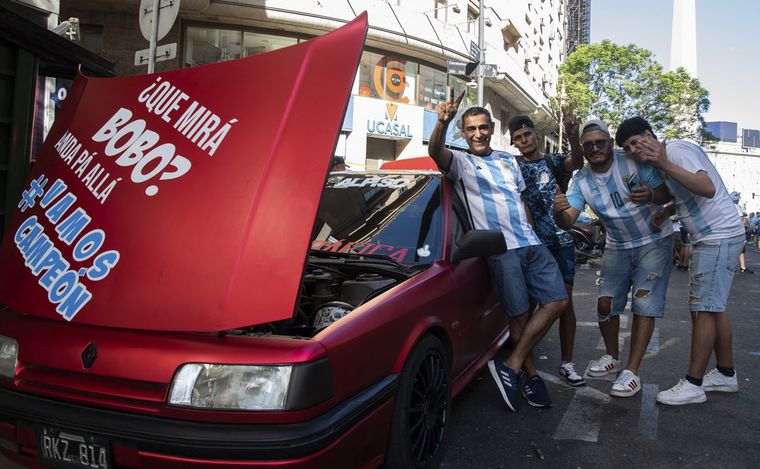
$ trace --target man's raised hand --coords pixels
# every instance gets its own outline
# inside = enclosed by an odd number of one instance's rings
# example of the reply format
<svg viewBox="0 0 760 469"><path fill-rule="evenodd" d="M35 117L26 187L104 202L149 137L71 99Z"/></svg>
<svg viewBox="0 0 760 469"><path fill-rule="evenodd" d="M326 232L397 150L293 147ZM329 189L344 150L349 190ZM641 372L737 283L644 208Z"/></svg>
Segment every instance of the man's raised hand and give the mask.
<svg viewBox="0 0 760 469"><path fill-rule="evenodd" d="M454 91L453 87L450 87L449 98L446 102L439 103L436 108L438 115L438 121L442 123L447 124L453 119L464 96L465 91L461 92L458 98L454 99Z"/></svg>

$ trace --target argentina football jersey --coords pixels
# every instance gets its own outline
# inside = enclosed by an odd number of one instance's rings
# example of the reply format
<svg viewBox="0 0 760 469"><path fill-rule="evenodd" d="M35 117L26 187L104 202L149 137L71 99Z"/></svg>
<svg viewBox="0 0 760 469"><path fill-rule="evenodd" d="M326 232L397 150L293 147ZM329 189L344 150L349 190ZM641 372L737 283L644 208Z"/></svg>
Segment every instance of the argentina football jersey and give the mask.
<svg viewBox="0 0 760 469"><path fill-rule="evenodd" d="M636 174L641 183L651 188L655 188L663 184L663 180L655 168L635 161L629 157L621 150L614 149L612 163L608 171L604 173L595 173L588 165L580 170L573 179L567 195L568 202L574 208L582 212L587 204L601 220L607 231L606 247L613 249L627 249L642 246L672 234L672 224L665 224L660 231L653 230L650 224L651 219L660 207L654 203L635 204L630 199L630 191L627 181Z"/></svg>
<svg viewBox="0 0 760 469"><path fill-rule="evenodd" d="M468 214L475 229L485 229L500 230L504 234L508 250L512 249L542 244L529 224L523 201L519 195L526 188L515 157L509 153L494 151L488 156L476 156L462 151L452 150L453 158L447 177L454 182L458 194L465 204Z"/></svg>

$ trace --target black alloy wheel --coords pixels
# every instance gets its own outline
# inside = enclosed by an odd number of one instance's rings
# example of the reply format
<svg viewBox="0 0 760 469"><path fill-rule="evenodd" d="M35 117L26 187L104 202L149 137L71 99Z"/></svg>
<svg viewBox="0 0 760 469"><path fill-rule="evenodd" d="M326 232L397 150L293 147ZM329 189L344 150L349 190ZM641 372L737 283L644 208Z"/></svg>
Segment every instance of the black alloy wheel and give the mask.
<svg viewBox="0 0 760 469"><path fill-rule="evenodd" d="M406 362L402 372L394 410L385 467L396 468L436 468L441 461L451 407L451 379L446 351L440 340L430 334L424 337L413 349Z"/></svg>

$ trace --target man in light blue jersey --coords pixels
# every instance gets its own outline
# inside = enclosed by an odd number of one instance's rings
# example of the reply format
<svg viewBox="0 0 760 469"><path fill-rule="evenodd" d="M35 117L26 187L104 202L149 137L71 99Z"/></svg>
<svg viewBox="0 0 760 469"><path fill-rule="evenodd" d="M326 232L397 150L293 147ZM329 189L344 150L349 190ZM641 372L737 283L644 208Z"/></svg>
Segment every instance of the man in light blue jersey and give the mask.
<svg viewBox="0 0 760 469"><path fill-rule="evenodd" d="M551 403L545 384L536 371L531 354L532 347L542 338L561 312L567 308L568 302L561 275L555 260L533 231L521 193L526 188L517 162L509 153L495 151L489 146L494 127L489 111L481 107L470 108L462 115L461 130L470 150L466 152L448 149L444 145L446 132L457 111L464 92L455 100L452 93L448 101L437 106L438 120L430 138L428 152L443 173L453 182L458 194L465 204L474 229L499 229L504 235L508 250L503 254L487 258L492 281L499 292L504 310L510 318L510 325L514 349L505 361L492 360L488 362L489 369L509 409L516 412L519 408L518 396L521 389L531 406L550 407ZM531 297L539 303L539 307L534 313L528 314ZM528 375L525 384L520 386L520 374L523 367Z"/></svg>
<svg viewBox="0 0 760 469"><path fill-rule="evenodd" d="M670 196L657 171L628 157L622 152L613 150L612 139L605 124L598 120L590 120L580 127L580 143L589 164L575 175L567 195L558 192L555 196L554 216L558 226L566 229L571 227L586 205L592 209L605 227L607 235L603 257L597 305L599 328L608 352L598 360L590 362L588 376L600 377L620 370L618 337L620 320L619 316L625 308L629 292L632 292L631 310L634 316L631 334L630 352L625 369L619 374L610 391L611 396L626 397L635 395L641 388L639 368L654 329L655 318L663 317L668 282L672 265L671 259L673 244L671 223L659 230L651 227L651 219L659 211L659 206L651 203L667 201Z"/></svg>
<svg viewBox="0 0 760 469"><path fill-rule="evenodd" d="M670 389L658 393L656 398L661 404L676 405L706 402L705 391L738 392L738 381L733 365L731 324L724 311L744 241L743 227L720 175L703 150L692 142L682 141L658 142L648 121L638 116L621 122L616 135L617 144L639 161L650 164L660 170L675 200L667 203L655 219L656 224L676 210L679 218L693 240L689 266L690 276L689 306L692 320L691 356L686 376ZM716 356L716 368L705 374L706 368L713 350Z"/></svg>

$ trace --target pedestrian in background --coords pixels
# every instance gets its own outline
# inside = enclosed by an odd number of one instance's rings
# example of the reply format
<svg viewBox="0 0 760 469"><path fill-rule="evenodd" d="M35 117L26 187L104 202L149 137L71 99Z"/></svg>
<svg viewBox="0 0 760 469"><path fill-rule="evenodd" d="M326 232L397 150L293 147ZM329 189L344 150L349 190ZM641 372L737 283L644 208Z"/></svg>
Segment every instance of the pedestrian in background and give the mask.
<svg viewBox="0 0 760 469"><path fill-rule="evenodd" d="M526 186L523 197L533 218L536 233L542 242L549 250L556 260L563 278L569 301L567 309L559 317L560 356L559 376L571 386L585 386L585 379L577 372L573 357L573 352L576 329L576 318L572 302L572 295L575 270L575 245L572 233L557 226L553 216L553 207L555 186L559 185L564 192L574 171L583 167L583 157L578 138L579 121L572 115L566 113L563 117L563 125L571 143L571 156L554 153L545 155L541 152L539 134L530 118L526 116L515 116L508 123L511 142L521 153L517 159Z"/></svg>
<svg viewBox="0 0 760 469"><path fill-rule="evenodd" d="M667 203L655 218L655 223L663 223L676 210L682 224L686 227L692 240L689 305L692 321L691 355L686 376L672 387L657 394L656 400L662 404L675 405L706 402L706 391L736 392L738 388L737 376L733 366L731 325L725 309L744 240L743 227L723 182L716 169L699 146L687 141L658 142L649 122L639 116L622 121L616 133L616 143L637 160L655 166L666 176L665 182L676 200ZM716 356L716 368L705 374L713 349Z"/></svg>
<svg viewBox="0 0 760 469"><path fill-rule="evenodd" d="M610 391L611 396L631 397L641 390L639 368L654 329L655 319L663 317L668 282L672 267L673 231L670 222L660 230L652 228L650 221L659 206L651 203L661 203L671 198L656 169L635 161L620 151L613 149L613 140L604 122L592 119L580 127L580 140L588 165L575 175L567 195L559 193L555 196L554 213L558 226L566 229L571 227L586 205L592 209L606 229L607 239L603 256L597 304L598 322L607 353L598 360L592 361L588 368L588 376L599 377L620 371L619 346L620 315L626 307L629 292L632 292L631 307L633 318L629 356L625 368L617 377Z"/></svg>

